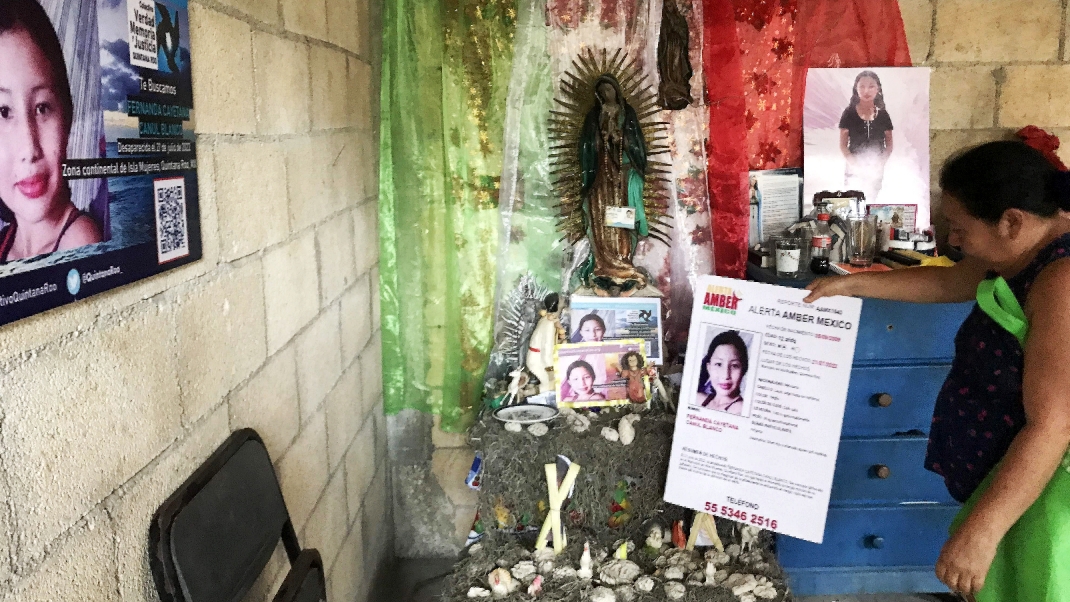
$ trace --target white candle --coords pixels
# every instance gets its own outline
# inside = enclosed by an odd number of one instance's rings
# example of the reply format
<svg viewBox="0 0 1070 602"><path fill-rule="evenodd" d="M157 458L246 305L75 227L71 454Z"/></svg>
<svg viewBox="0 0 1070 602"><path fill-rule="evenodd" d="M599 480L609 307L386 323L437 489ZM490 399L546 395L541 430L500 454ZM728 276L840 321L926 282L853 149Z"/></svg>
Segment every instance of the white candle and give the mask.
<svg viewBox="0 0 1070 602"><path fill-rule="evenodd" d="M785 273L791 273L798 272L801 253L801 249L777 249L776 254L776 268L778 272Z"/></svg>

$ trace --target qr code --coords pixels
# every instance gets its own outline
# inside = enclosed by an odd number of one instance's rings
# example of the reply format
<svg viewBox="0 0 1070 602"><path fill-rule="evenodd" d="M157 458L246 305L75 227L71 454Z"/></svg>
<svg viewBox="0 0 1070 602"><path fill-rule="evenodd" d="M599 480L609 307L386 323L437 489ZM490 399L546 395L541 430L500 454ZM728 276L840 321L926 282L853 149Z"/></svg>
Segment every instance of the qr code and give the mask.
<svg viewBox="0 0 1070 602"><path fill-rule="evenodd" d="M156 213L158 261L162 263L189 255L189 241L186 211L186 190L184 177L175 177L154 180L155 208Z"/></svg>

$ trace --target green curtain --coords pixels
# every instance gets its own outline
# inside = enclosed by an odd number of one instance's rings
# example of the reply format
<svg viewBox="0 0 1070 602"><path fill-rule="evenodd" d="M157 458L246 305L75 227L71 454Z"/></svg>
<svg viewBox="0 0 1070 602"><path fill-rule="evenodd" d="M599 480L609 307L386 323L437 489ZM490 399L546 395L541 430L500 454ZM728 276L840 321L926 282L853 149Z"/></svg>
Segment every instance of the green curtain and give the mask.
<svg viewBox="0 0 1070 602"><path fill-rule="evenodd" d="M408 408L440 414L443 430L465 429L481 396L482 379L492 342L494 285L499 242L499 198L504 114L512 66L517 0L391 0L385 3L381 103L380 193L381 286L385 409L390 414Z"/></svg>

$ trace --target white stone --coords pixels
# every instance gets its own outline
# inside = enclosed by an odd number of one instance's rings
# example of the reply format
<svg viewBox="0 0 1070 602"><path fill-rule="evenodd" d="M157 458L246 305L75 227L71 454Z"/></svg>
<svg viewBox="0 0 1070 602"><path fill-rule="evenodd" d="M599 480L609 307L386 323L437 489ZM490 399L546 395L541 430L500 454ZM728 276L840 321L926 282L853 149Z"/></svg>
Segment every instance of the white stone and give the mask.
<svg viewBox="0 0 1070 602"><path fill-rule="evenodd" d="M645 592L650 592L654 588L655 582L653 578L649 576L645 575L638 578L634 586L640 591Z"/></svg>
<svg viewBox="0 0 1070 602"><path fill-rule="evenodd" d="M571 430L577 433L581 433L587 431L590 427L590 418L580 413L572 412L565 415L566 422Z"/></svg>
<svg viewBox="0 0 1070 602"><path fill-rule="evenodd" d="M563 580L561 581L573 580L578 577L577 570L569 566L554 568L552 575L553 580Z"/></svg>
<svg viewBox="0 0 1070 602"><path fill-rule="evenodd" d="M529 433L536 437L540 437L546 434L549 429L547 425L543 423L536 423L529 426L528 429Z"/></svg>
<svg viewBox="0 0 1070 602"><path fill-rule="evenodd" d="M544 547L534 551L532 556L534 561L537 563L548 561L552 561L555 557L554 550L550 547Z"/></svg>
<svg viewBox="0 0 1070 602"><path fill-rule="evenodd" d="M734 595L739 596L752 591L758 585L757 580L754 575L747 574L743 576L745 580L733 586L730 586Z"/></svg>
<svg viewBox="0 0 1070 602"><path fill-rule="evenodd" d="M601 431L601 436L610 441L615 442L619 440L619 434L617 430L610 427L603 427Z"/></svg>
<svg viewBox="0 0 1070 602"><path fill-rule="evenodd" d="M605 587L596 587L590 593L589 598L590 602L616 602L616 596L612 589Z"/></svg>
<svg viewBox="0 0 1070 602"><path fill-rule="evenodd" d="M686 588L682 583L676 582L669 582L664 585L666 596L671 600L675 600L683 598L686 593Z"/></svg>
<svg viewBox="0 0 1070 602"><path fill-rule="evenodd" d="M737 544L731 544L725 548L725 552L731 557L737 557L741 552L741 547Z"/></svg>
<svg viewBox="0 0 1070 602"><path fill-rule="evenodd" d="M731 588L735 587L740 584L746 582L749 575L740 573L735 573L726 578L724 583L725 587Z"/></svg>
<svg viewBox="0 0 1070 602"><path fill-rule="evenodd" d="M507 422L504 427L506 431L517 433L522 432L523 428L521 424L514 422Z"/></svg>
<svg viewBox="0 0 1070 602"><path fill-rule="evenodd" d="M769 583L764 583L756 586L753 591L754 595L760 598L767 599L774 599L777 595L777 591L773 585Z"/></svg>
<svg viewBox="0 0 1070 602"><path fill-rule="evenodd" d="M620 420L618 424L619 441L624 445L629 445L635 440L635 430L631 422L625 417Z"/></svg>
<svg viewBox="0 0 1070 602"><path fill-rule="evenodd" d="M730 562L731 558L727 553L718 551L712 548L710 551L706 552L705 557L707 561L715 566L722 566Z"/></svg>
<svg viewBox="0 0 1070 602"><path fill-rule="evenodd" d="M551 561L543 561L538 564L538 570L539 574L548 576L552 574L554 570L554 563Z"/></svg>
<svg viewBox="0 0 1070 602"><path fill-rule="evenodd" d="M700 585L706 582L705 573L702 571L694 571L689 577L687 583L693 585Z"/></svg>
<svg viewBox="0 0 1070 602"><path fill-rule="evenodd" d="M618 585L629 584L633 582L642 574L642 570L636 563L629 560L625 560L617 559L602 565L599 570L599 577L602 582L607 585Z"/></svg>
<svg viewBox="0 0 1070 602"><path fill-rule="evenodd" d="M521 561L514 566L511 571L510 571L513 577L525 583L529 583L534 577L537 572L533 561Z"/></svg>
<svg viewBox="0 0 1070 602"><path fill-rule="evenodd" d="M491 592L486 589L478 587L472 587L468 590L467 597L470 598L488 598L491 596Z"/></svg>
<svg viewBox="0 0 1070 602"><path fill-rule="evenodd" d="M618 600L622 602L633 602L638 597L633 587L627 585L618 587L614 590Z"/></svg>
<svg viewBox="0 0 1070 602"><path fill-rule="evenodd" d="M684 572L682 568L678 566L669 566L665 571L664 575L666 580L682 580L684 577Z"/></svg>
<svg viewBox="0 0 1070 602"><path fill-rule="evenodd" d="M632 413L622 418L622 420L626 420L632 423L639 421L642 417L638 414Z"/></svg>
<svg viewBox="0 0 1070 602"><path fill-rule="evenodd" d="M756 599L753 593L745 593L739 596L740 602L756 602Z"/></svg>
<svg viewBox="0 0 1070 602"><path fill-rule="evenodd" d="M742 551L750 551L755 547L760 531L758 527L751 525L739 524L739 534Z"/></svg>
<svg viewBox="0 0 1070 602"><path fill-rule="evenodd" d="M714 576L714 583L719 584L723 582L727 579L729 574L727 569L721 569L717 570Z"/></svg>
<svg viewBox="0 0 1070 602"><path fill-rule="evenodd" d="M470 547L468 551L469 555L473 556L477 554L482 551L483 546L479 543L475 543Z"/></svg>

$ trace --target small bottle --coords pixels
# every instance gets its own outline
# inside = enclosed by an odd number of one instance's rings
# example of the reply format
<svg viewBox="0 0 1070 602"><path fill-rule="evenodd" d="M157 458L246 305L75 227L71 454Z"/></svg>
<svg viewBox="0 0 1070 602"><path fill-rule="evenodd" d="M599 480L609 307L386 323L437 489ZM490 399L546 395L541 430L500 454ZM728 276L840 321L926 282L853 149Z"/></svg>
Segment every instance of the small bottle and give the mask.
<svg viewBox="0 0 1070 602"><path fill-rule="evenodd" d="M823 275L828 274L830 270L830 262L829 257L832 239L829 224L829 214L821 212L817 216L817 221L811 241L811 256L810 269L814 274Z"/></svg>

